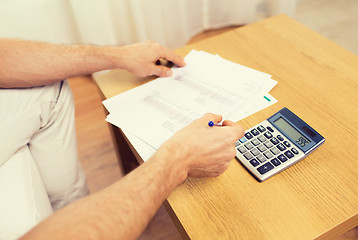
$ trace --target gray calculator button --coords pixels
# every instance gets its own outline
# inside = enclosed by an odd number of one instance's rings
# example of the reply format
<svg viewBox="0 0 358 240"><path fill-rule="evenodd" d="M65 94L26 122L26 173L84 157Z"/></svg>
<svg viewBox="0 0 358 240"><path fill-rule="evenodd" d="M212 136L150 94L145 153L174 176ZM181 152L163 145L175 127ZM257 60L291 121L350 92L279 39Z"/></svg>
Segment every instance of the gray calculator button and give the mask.
<svg viewBox="0 0 358 240"><path fill-rule="evenodd" d="M282 163L276 158L275 158L271 160L271 162L274 166L278 166Z"/></svg>
<svg viewBox="0 0 358 240"><path fill-rule="evenodd" d="M297 149L293 148L291 150L294 154L298 154L299 153Z"/></svg>
<svg viewBox="0 0 358 240"><path fill-rule="evenodd" d="M270 132L274 132L274 130L269 126L267 126L267 128Z"/></svg>
<svg viewBox="0 0 358 240"><path fill-rule="evenodd" d="M282 151L286 150L286 147L281 143L280 142L277 146L278 149Z"/></svg>
<svg viewBox="0 0 358 240"><path fill-rule="evenodd" d="M250 152L247 152L243 154L246 159L249 160L253 158L253 157Z"/></svg>
<svg viewBox="0 0 358 240"><path fill-rule="evenodd" d="M267 160L264 156L260 154L260 155L256 157L261 163L265 162Z"/></svg>
<svg viewBox="0 0 358 240"><path fill-rule="evenodd" d="M270 140L271 142L272 143L275 145L279 143L279 141L274 137Z"/></svg>
<svg viewBox="0 0 358 240"><path fill-rule="evenodd" d="M271 152L275 155L279 154L281 152L275 147L271 149Z"/></svg>
<svg viewBox="0 0 358 240"><path fill-rule="evenodd" d="M259 140L259 141L264 142L267 140L265 136L263 135L261 135L257 137Z"/></svg>
<svg viewBox="0 0 358 240"><path fill-rule="evenodd" d="M288 141L284 141L284 145L287 147L290 147L291 145Z"/></svg>
<svg viewBox="0 0 358 240"><path fill-rule="evenodd" d="M238 139L235 144L235 148L236 147L240 145L240 141Z"/></svg>
<svg viewBox="0 0 358 240"><path fill-rule="evenodd" d="M255 167L261 164L260 163L260 162L255 159L254 159L250 161L251 165Z"/></svg>
<svg viewBox="0 0 358 240"><path fill-rule="evenodd" d="M263 152L267 150L267 148L263 145L261 145L257 147L260 151L261 152Z"/></svg>
<svg viewBox="0 0 358 240"><path fill-rule="evenodd" d="M274 145L269 141L265 142L264 141L264 145L268 148L270 148Z"/></svg>
<svg viewBox="0 0 358 240"><path fill-rule="evenodd" d="M249 142L243 145L249 150L253 148L254 146Z"/></svg>
<svg viewBox="0 0 358 240"><path fill-rule="evenodd" d="M270 151L266 151L264 154L267 159L271 159L273 156L273 155Z"/></svg>
<svg viewBox="0 0 358 240"><path fill-rule="evenodd" d="M256 156L260 154L260 152L256 149L254 149L250 152L255 156Z"/></svg>
<svg viewBox="0 0 358 240"><path fill-rule="evenodd" d="M281 135L277 135L277 137L280 141L284 141L284 139Z"/></svg>
<svg viewBox="0 0 358 240"><path fill-rule="evenodd" d="M260 132L256 129L254 129L250 131L254 136L256 136L260 134Z"/></svg>
<svg viewBox="0 0 358 240"><path fill-rule="evenodd" d="M284 154L282 154L277 157L281 162L286 162L288 160L287 157L286 158Z"/></svg>
<svg viewBox="0 0 358 240"><path fill-rule="evenodd" d="M273 135L269 132L265 132L264 134L267 139L269 139L273 137Z"/></svg>
<svg viewBox="0 0 358 240"><path fill-rule="evenodd" d="M250 142L255 146L256 146L260 144L260 142L256 139L254 139Z"/></svg>
<svg viewBox="0 0 358 240"><path fill-rule="evenodd" d="M262 175L275 168L274 167L270 162L269 162L265 164L260 167L257 168L257 171Z"/></svg>
<svg viewBox="0 0 358 240"><path fill-rule="evenodd" d="M266 130L264 126L260 125L260 127L259 125L257 129L261 132L264 132Z"/></svg>
<svg viewBox="0 0 358 240"><path fill-rule="evenodd" d="M245 137L249 140L249 139L253 138L253 136L250 132L246 132L248 133L245 133Z"/></svg>
<svg viewBox="0 0 358 240"><path fill-rule="evenodd" d="M289 158L295 157L294 156L294 154L289 150L287 150L284 154Z"/></svg>
<svg viewBox="0 0 358 240"><path fill-rule="evenodd" d="M241 146L240 146L237 148L240 153L245 153L247 151L245 147Z"/></svg>

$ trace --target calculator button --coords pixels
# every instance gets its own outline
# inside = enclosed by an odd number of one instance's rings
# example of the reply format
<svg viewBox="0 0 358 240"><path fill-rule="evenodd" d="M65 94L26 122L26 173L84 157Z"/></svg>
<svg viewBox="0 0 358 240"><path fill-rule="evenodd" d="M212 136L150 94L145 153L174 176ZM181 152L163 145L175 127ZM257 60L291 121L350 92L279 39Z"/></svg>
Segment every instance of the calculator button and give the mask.
<svg viewBox="0 0 358 240"><path fill-rule="evenodd" d="M273 137L273 135L269 132L265 132L264 134L267 139L269 139Z"/></svg>
<svg viewBox="0 0 358 240"><path fill-rule="evenodd" d="M240 141L238 139L235 143L235 147L239 146L240 145Z"/></svg>
<svg viewBox="0 0 358 240"><path fill-rule="evenodd" d="M261 163L265 162L267 159L262 155L260 155L256 157Z"/></svg>
<svg viewBox="0 0 358 240"><path fill-rule="evenodd" d="M248 140L252 138L253 138L252 134L249 132L248 131L245 135L245 136Z"/></svg>
<svg viewBox="0 0 358 240"><path fill-rule="evenodd" d="M257 147L261 153L262 152L263 152L267 150L267 148L263 145L261 145Z"/></svg>
<svg viewBox="0 0 358 240"><path fill-rule="evenodd" d="M258 131L262 132L261 133L265 131L266 130L264 126L261 125L257 127Z"/></svg>
<svg viewBox="0 0 358 240"><path fill-rule="evenodd" d="M251 133L255 136L259 135L260 133L257 129L253 129L252 131L251 129Z"/></svg>
<svg viewBox="0 0 358 240"><path fill-rule="evenodd" d="M271 163L275 166L277 166L281 164L281 162L276 158L275 158L271 160Z"/></svg>
<svg viewBox="0 0 358 240"><path fill-rule="evenodd" d="M245 153L247 151L245 147L241 146L240 146L236 149L241 153Z"/></svg>
<svg viewBox="0 0 358 240"><path fill-rule="evenodd" d="M286 147L290 147L292 145L287 141L285 141L283 142Z"/></svg>
<svg viewBox="0 0 358 240"><path fill-rule="evenodd" d="M255 159L254 159L250 161L251 165L255 167L261 164L260 163L260 162Z"/></svg>
<svg viewBox="0 0 358 240"><path fill-rule="evenodd" d="M242 143L244 143L248 140L244 137L238 140Z"/></svg>
<svg viewBox="0 0 358 240"><path fill-rule="evenodd" d="M276 147L275 147L271 149L271 152L275 155L277 155L281 153Z"/></svg>
<svg viewBox="0 0 358 240"><path fill-rule="evenodd" d="M281 143L280 142L277 146L278 149L282 151L286 150L286 147Z"/></svg>
<svg viewBox="0 0 358 240"><path fill-rule="evenodd" d="M243 145L249 150L251 150L254 146L250 143L252 142L249 142Z"/></svg>
<svg viewBox="0 0 358 240"><path fill-rule="evenodd" d="M288 158L290 158L294 157L294 154L289 150L284 153Z"/></svg>
<svg viewBox="0 0 358 240"><path fill-rule="evenodd" d="M259 139L259 141L264 142L267 140L265 136L261 135L256 138Z"/></svg>
<svg viewBox="0 0 358 240"><path fill-rule="evenodd" d="M291 150L294 154L298 154L299 153L297 149L296 148L292 148Z"/></svg>
<svg viewBox="0 0 358 240"><path fill-rule="evenodd" d="M256 156L260 154L260 152L256 149L254 149L250 152L255 156Z"/></svg>
<svg viewBox="0 0 358 240"><path fill-rule="evenodd" d="M277 135L277 138L281 141L285 140L284 139L281 135Z"/></svg>
<svg viewBox="0 0 358 240"><path fill-rule="evenodd" d="M284 162L288 160L286 156L285 158L285 155L282 154L277 157L281 162Z"/></svg>
<svg viewBox="0 0 358 240"><path fill-rule="evenodd" d="M268 142L264 142L264 144L267 148L271 148L273 145L271 142L267 141Z"/></svg>
<svg viewBox="0 0 358 240"><path fill-rule="evenodd" d="M244 156L247 160L251 160L253 157L250 152L247 152L243 154Z"/></svg>
<svg viewBox="0 0 358 240"><path fill-rule="evenodd" d="M266 151L264 154L264 156L268 159L272 158L273 156L273 155L270 151Z"/></svg>
<svg viewBox="0 0 358 240"><path fill-rule="evenodd" d="M274 132L274 131L269 125L267 128L270 132Z"/></svg>
<svg viewBox="0 0 358 240"><path fill-rule="evenodd" d="M260 142L256 139L254 139L250 142L255 146L256 146L260 144Z"/></svg>
<svg viewBox="0 0 358 240"><path fill-rule="evenodd" d="M279 142L274 136L270 141L275 145L279 143Z"/></svg>
<svg viewBox="0 0 358 240"><path fill-rule="evenodd" d="M257 168L257 169L260 173L262 175L273 169L275 167L269 162L267 163L262 166Z"/></svg>

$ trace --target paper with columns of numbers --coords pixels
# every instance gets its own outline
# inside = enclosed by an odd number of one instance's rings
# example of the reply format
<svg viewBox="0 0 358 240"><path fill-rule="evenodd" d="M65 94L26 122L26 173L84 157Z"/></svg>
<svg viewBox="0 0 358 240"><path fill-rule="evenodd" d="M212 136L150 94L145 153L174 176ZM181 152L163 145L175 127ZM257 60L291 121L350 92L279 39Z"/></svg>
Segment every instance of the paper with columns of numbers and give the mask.
<svg viewBox="0 0 358 240"><path fill-rule="evenodd" d="M219 114L225 118L236 122L277 102L277 100L268 93L277 83L270 75L226 60L217 55L213 55L205 52L192 50L185 58L186 66L182 68L173 68L173 77L159 78L106 100L102 102L109 112L106 120L122 129L144 161L148 159L162 143L171 137L174 133L188 124L195 119L208 112Z"/></svg>

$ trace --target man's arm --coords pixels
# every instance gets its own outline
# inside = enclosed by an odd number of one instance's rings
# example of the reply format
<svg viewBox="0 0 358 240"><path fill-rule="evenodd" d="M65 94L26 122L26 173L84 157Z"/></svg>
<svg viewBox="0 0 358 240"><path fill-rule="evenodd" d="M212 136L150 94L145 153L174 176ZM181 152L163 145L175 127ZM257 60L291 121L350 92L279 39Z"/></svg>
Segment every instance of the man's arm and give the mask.
<svg viewBox="0 0 358 240"><path fill-rule="evenodd" d="M98 71L119 68L127 69L140 76L156 75L159 76L171 76L171 70L163 66L158 66L154 64L159 58L163 58L180 66L186 65L181 57L170 50L150 41L142 43L119 47L107 46L81 45L65 45L14 39L0 39L0 88L29 87L44 85L49 84L75 76L91 74Z"/></svg>
<svg viewBox="0 0 358 240"><path fill-rule="evenodd" d="M22 239L128 239L136 239L144 229L162 203L176 187L184 181L187 176L198 177L210 177L217 176L224 172L235 155L235 141L243 136L244 132L240 126L230 121L223 121L223 127L208 127L208 121L221 122L221 115L207 114L176 133L173 137L161 146L151 159L109 187L101 191L75 202L56 212L28 233Z"/></svg>

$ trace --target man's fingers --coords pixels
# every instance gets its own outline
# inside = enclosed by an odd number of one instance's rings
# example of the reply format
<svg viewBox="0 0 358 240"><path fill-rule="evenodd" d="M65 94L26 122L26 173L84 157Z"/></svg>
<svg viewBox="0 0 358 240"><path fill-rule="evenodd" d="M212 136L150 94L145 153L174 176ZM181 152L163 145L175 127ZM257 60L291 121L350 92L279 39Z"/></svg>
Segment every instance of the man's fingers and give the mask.
<svg viewBox="0 0 358 240"><path fill-rule="evenodd" d="M245 132L243 128L238 124L236 124L232 126L235 132L238 137L238 139L240 139L244 136Z"/></svg>
<svg viewBox="0 0 358 240"><path fill-rule="evenodd" d="M206 125L209 121L213 121L214 123L218 123L222 121L222 116L217 114L209 113L205 113L207 114L204 114L201 118L202 121L206 122Z"/></svg>
<svg viewBox="0 0 358 240"><path fill-rule="evenodd" d="M161 77L168 77L172 76L173 73L171 69L167 67L163 66L159 66L161 65L157 66L154 66L153 69L152 75L155 75Z"/></svg>
<svg viewBox="0 0 358 240"><path fill-rule="evenodd" d="M231 126L236 125L236 123L230 120L225 120L222 122L222 126Z"/></svg>
<svg viewBox="0 0 358 240"><path fill-rule="evenodd" d="M230 126L232 131L235 131L235 135L239 137L236 139L239 139L243 137L244 135L244 130L239 124L229 120L224 120L226 121L223 121L222 125L225 126Z"/></svg>
<svg viewBox="0 0 358 240"><path fill-rule="evenodd" d="M176 65L180 67L184 67L186 65L184 61L184 58L177 54L171 50L166 48L164 48L163 55L162 57L168 61L170 61L174 63Z"/></svg>
<svg viewBox="0 0 358 240"><path fill-rule="evenodd" d="M230 120L225 120L222 122L222 126L227 126L231 128L231 131L234 131L235 136L238 136L237 140L238 139L242 138L244 135L244 129L238 124ZM208 121L213 121L214 123L218 123L222 121L222 115L219 115L211 113L207 113L205 114L198 120L203 122L206 124L210 122Z"/></svg>

